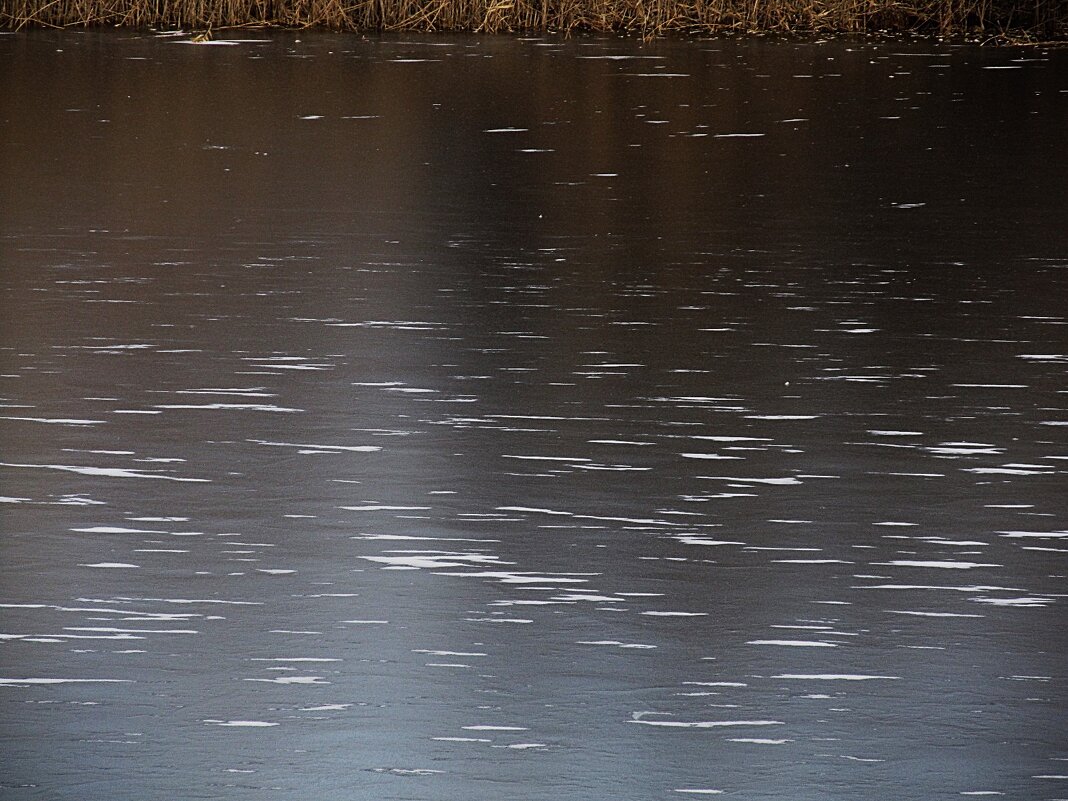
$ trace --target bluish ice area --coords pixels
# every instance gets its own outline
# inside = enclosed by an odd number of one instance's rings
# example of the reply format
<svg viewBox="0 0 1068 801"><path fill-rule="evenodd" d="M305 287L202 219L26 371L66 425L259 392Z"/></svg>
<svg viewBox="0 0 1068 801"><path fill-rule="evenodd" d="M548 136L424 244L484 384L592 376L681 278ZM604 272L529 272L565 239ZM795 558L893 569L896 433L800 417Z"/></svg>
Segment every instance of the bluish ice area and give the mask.
<svg viewBox="0 0 1068 801"><path fill-rule="evenodd" d="M149 32L30 32L0 36L0 800L185 799L648 801L722 795L740 801L933 801L984 797L1036 801L1068 798L1068 160L1068 51L911 42L355 36L255 31L205 47Z"/></svg>

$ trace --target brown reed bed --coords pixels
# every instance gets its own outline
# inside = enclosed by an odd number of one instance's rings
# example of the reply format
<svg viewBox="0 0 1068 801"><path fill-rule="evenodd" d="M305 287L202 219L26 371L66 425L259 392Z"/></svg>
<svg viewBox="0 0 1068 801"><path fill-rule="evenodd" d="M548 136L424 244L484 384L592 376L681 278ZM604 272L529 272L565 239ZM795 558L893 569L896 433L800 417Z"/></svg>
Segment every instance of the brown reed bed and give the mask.
<svg viewBox="0 0 1068 801"><path fill-rule="evenodd" d="M670 33L835 33L918 32L949 36L972 35L987 39L1026 41L1068 39L1068 0L0 0L0 27L48 26L53 27L103 25L208 31L249 26L319 27L351 31L388 31L392 30L505 32L548 31L568 33L578 31L635 33L647 37Z"/></svg>

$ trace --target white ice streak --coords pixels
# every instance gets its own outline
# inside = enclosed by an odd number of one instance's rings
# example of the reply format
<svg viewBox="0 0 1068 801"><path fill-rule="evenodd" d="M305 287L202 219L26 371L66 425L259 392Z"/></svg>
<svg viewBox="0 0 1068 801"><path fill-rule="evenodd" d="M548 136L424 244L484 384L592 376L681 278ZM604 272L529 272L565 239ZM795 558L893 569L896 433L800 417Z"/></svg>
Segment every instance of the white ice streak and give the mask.
<svg viewBox="0 0 1068 801"><path fill-rule="evenodd" d="M162 410L212 410L235 411L252 411L286 413L297 413L306 411L300 408L284 407L272 404L249 404L227 403L211 403L209 404L156 404L151 408Z"/></svg>
<svg viewBox="0 0 1068 801"><path fill-rule="evenodd" d="M362 556L361 559L386 565L395 568L424 569L435 569L465 567L475 564L508 565L513 562L502 562L498 556L487 554L464 552L432 551L389 551L389 553L402 555L388 556Z"/></svg>
<svg viewBox="0 0 1068 801"><path fill-rule="evenodd" d="M1000 448L994 445L984 443L952 442L950 443L943 443L938 446L932 446L924 448L928 452L939 455L997 455L1004 452L1004 448Z"/></svg>
<svg viewBox="0 0 1068 801"><path fill-rule="evenodd" d="M856 564L848 560L835 559L829 558L820 559L814 558L809 559L795 558L793 559L782 559L770 560L776 564L788 564L811 565L842 564Z"/></svg>
<svg viewBox="0 0 1068 801"><path fill-rule="evenodd" d="M542 573L491 571L473 571L460 573L448 572L440 572L436 575L455 577L478 578L491 578L499 580L503 584L551 585L564 583L566 584L587 583L589 578L578 578L578 576L597 576L602 574L596 573Z"/></svg>
<svg viewBox="0 0 1068 801"><path fill-rule="evenodd" d="M1001 607L1024 608L1039 608L1047 606L1054 602L1053 597L1033 596L1023 596L1025 597L1007 598L995 598L983 597L969 598L970 601L987 605Z"/></svg>
<svg viewBox="0 0 1068 801"><path fill-rule="evenodd" d="M831 625L813 624L805 623L807 624L772 624L769 628L779 629L800 630L823 631L830 631L834 629Z"/></svg>
<svg viewBox="0 0 1068 801"><path fill-rule="evenodd" d="M71 349L84 349L97 351L106 350L150 350L159 346L154 343L144 343L122 344L114 344L87 345L73 346L65 346ZM53 346L57 348L61 348L64 346Z"/></svg>
<svg viewBox="0 0 1068 801"><path fill-rule="evenodd" d="M320 676L283 676L273 678L246 678L245 681L257 682L274 683L288 685L292 684L305 685L309 685L313 684L317 685L330 684Z"/></svg>
<svg viewBox="0 0 1068 801"><path fill-rule="evenodd" d="M746 645L780 646L795 647L838 647L838 644L829 642L813 640L768 639L770 640L755 640L747 641Z"/></svg>
<svg viewBox="0 0 1068 801"><path fill-rule="evenodd" d="M394 321L372 320L355 322L331 322L326 325L333 327L348 327L377 329L379 328L397 330L415 330L420 331L444 328L443 323L432 321L398 320ZM353 386L387 387L400 386L402 382L353 382Z"/></svg>
<svg viewBox="0 0 1068 801"><path fill-rule="evenodd" d="M1022 592L1026 591L1017 588L983 585L964 585L960 586L946 585L902 584L880 584L876 585L858 585L853 588L866 589L905 590L939 590L963 592L994 592L998 591L1013 592Z"/></svg>
<svg viewBox="0 0 1068 801"><path fill-rule="evenodd" d="M343 624L370 625L388 625L390 621L383 619L349 619L340 621Z"/></svg>
<svg viewBox="0 0 1068 801"><path fill-rule="evenodd" d="M92 526L94 527L75 528L69 529L72 531L82 533L117 534L165 534L165 531L132 528L113 526Z"/></svg>
<svg viewBox="0 0 1068 801"><path fill-rule="evenodd" d="M1034 361L1055 363L1064 362L1068 362L1068 354L1060 354L1046 353L1044 354L1019 354L1017 358Z"/></svg>
<svg viewBox="0 0 1068 801"><path fill-rule="evenodd" d="M193 629L142 629L110 627L90 627L86 626L80 627L68 626L63 628L64 631L135 634L198 634L200 631Z"/></svg>
<svg viewBox="0 0 1068 801"><path fill-rule="evenodd" d="M0 686L19 687L25 687L39 685L53 685L77 683L133 683L133 680L127 679L70 678L0 678Z"/></svg>
<svg viewBox="0 0 1068 801"><path fill-rule="evenodd" d="M43 423L49 424L70 425L94 425L107 422L102 420L68 418L25 417L27 416L0 416L0 420Z"/></svg>
<svg viewBox="0 0 1068 801"><path fill-rule="evenodd" d="M581 457L546 456L532 455L524 455L502 454L501 458L515 459L520 460L545 461L572 462L587 462L591 461L589 458Z"/></svg>
<svg viewBox="0 0 1068 801"><path fill-rule="evenodd" d="M496 511L508 511L526 513L542 514L608 522L616 522L646 525L671 526L680 526L684 524L652 518L635 518L591 515L579 514L571 512L544 508L513 506L496 507Z"/></svg>
<svg viewBox="0 0 1068 801"><path fill-rule="evenodd" d="M780 674L770 677L775 679L796 680L850 681L885 680L900 680L901 677L885 675L857 674Z"/></svg>
<svg viewBox="0 0 1068 801"><path fill-rule="evenodd" d="M752 414L743 416L745 419L795 421L810 420L818 419L821 415L783 414L774 415L770 414Z"/></svg>
<svg viewBox="0 0 1068 801"><path fill-rule="evenodd" d="M295 657L278 657L276 658L250 658L250 661L261 662L338 662L343 661L338 658Z"/></svg>
<svg viewBox="0 0 1068 801"><path fill-rule="evenodd" d="M204 616L198 613L151 612L138 609L125 609L106 606L94 607L73 607L45 604L24 604L0 603L0 609L7 608L46 609L62 612L89 612L94 614L94 619L98 619L102 615L117 615L125 622L160 622L183 621ZM120 604L125 599L118 599Z"/></svg>
<svg viewBox="0 0 1068 801"><path fill-rule="evenodd" d="M737 403L741 400L736 397L704 396L654 396L646 399L650 401L664 403L695 403L704 404L727 403ZM734 410L739 411L745 411L744 407L729 407Z"/></svg>
<svg viewBox="0 0 1068 801"><path fill-rule="evenodd" d="M728 742L751 744L776 745L780 745L789 743L794 741L792 739L780 738L728 738Z"/></svg>
<svg viewBox="0 0 1068 801"><path fill-rule="evenodd" d="M701 479L708 480L728 481L743 484L791 485L797 485L803 483L796 477L784 477L764 478L729 476L697 476Z"/></svg>
<svg viewBox="0 0 1068 801"><path fill-rule="evenodd" d="M128 568L139 568L140 566L135 564L118 562L101 562L97 563L83 563L78 565L81 567L115 569Z"/></svg>
<svg viewBox="0 0 1068 801"><path fill-rule="evenodd" d="M262 606L264 602L208 598L156 598L119 597L106 601L89 598L77 598L79 602L96 603L129 602L133 601L180 604L210 604L252 606Z"/></svg>
<svg viewBox="0 0 1068 801"><path fill-rule="evenodd" d="M295 443L250 439L249 442L266 446L285 447L290 447L312 451L321 452L374 452L383 450L380 446L360 445L307 444L301 443Z"/></svg>
<svg viewBox="0 0 1068 801"><path fill-rule="evenodd" d="M493 740L486 738L464 737L458 737L439 736L430 738L435 741L450 742L481 743L491 743Z"/></svg>
<svg viewBox="0 0 1068 801"><path fill-rule="evenodd" d="M468 617L463 619L468 622L473 622L499 624L532 624L534 619L524 618L487 617Z"/></svg>
<svg viewBox="0 0 1068 801"><path fill-rule="evenodd" d="M276 397L276 393L267 392L264 387L255 387L251 388L203 388L180 390L175 390L170 394L214 395L232 396L241 397L255 397L259 398Z"/></svg>
<svg viewBox="0 0 1068 801"><path fill-rule="evenodd" d="M283 363L302 367L307 365L295 363L308 362L310 358L301 356L295 356L273 355L275 356L257 357L244 357L241 361L252 362L260 362L267 363L263 366L277 367L275 366L283 366ZM325 366L333 366L331 365L322 365Z"/></svg>
<svg viewBox="0 0 1068 801"><path fill-rule="evenodd" d="M1008 531L1000 531L997 533L1009 539L1061 539L1068 538L1068 530L1048 531L1038 531L1010 530Z"/></svg>
<svg viewBox="0 0 1068 801"><path fill-rule="evenodd" d="M99 467L43 464L13 463L0 463L0 467L46 469L68 472L84 475L123 478L154 479L182 482L193 482L208 483L210 479L173 476L136 470L120 468L103 468Z"/></svg>
<svg viewBox="0 0 1068 801"><path fill-rule="evenodd" d="M727 681L685 681L681 684L686 685L713 687L745 687L749 685L743 682Z"/></svg>
<svg viewBox="0 0 1068 801"><path fill-rule="evenodd" d="M423 511L430 510L432 507L420 506L386 505L375 504L367 504L360 506L342 506L337 508L348 511L365 512L392 511Z"/></svg>
<svg viewBox="0 0 1068 801"><path fill-rule="evenodd" d="M362 534L358 535L353 535L352 539L365 540L398 541L452 542L477 543L500 543L498 539L469 538L455 537L443 537L408 535L380 534Z"/></svg>
<svg viewBox="0 0 1068 801"><path fill-rule="evenodd" d="M987 547L989 543L976 540L951 540L943 537L935 536L926 536L915 538L921 541L939 545L945 545L961 547Z"/></svg>
<svg viewBox="0 0 1068 801"><path fill-rule="evenodd" d="M552 600L556 602L571 603L581 601L600 603L624 603L627 598L609 596L591 593L569 593L563 595L553 596Z"/></svg>
<svg viewBox="0 0 1068 801"><path fill-rule="evenodd" d="M991 568L1003 567L1003 565L991 563L981 563L965 561L945 560L895 560L887 562L875 562L870 564L884 566L896 566L941 569L958 569Z"/></svg>
<svg viewBox="0 0 1068 801"><path fill-rule="evenodd" d="M705 546L744 545L744 542L737 541L717 540L697 536L679 535L672 538L683 544L692 545Z"/></svg>
<svg viewBox="0 0 1068 801"><path fill-rule="evenodd" d="M630 723L667 728L690 728L703 729L737 727L756 727L786 725L784 721L770 720L713 720L691 721L657 720L633 719Z"/></svg>
<svg viewBox="0 0 1068 801"><path fill-rule="evenodd" d="M267 40L241 40L219 39L212 39L208 40L204 39L175 39L172 43L183 45L204 46L236 46L243 43L261 42Z"/></svg>
<svg viewBox="0 0 1068 801"><path fill-rule="evenodd" d="M588 60L644 60L648 59L655 60L666 58L664 56L656 55L629 55L606 54L604 55L594 55L578 56L579 59Z"/></svg>
<svg viewBox="0 0 1068 801"><path fill-rule="evenodd" d="M770 442L774 441L772 438L741 436L707 435L693 435L692 439L704 440L727 443L750 442Z"/></svg>
<svg viewBox="0 0 1068 801"><path fill-rule="evenodd" d="M1028 467L1007 465L1000 467L986 467L964 468L962 472L968 472L977 474L1000 475L1053 475L1057 471L1042 469L1034 469L1042 466L1032 466Z"/></svg>

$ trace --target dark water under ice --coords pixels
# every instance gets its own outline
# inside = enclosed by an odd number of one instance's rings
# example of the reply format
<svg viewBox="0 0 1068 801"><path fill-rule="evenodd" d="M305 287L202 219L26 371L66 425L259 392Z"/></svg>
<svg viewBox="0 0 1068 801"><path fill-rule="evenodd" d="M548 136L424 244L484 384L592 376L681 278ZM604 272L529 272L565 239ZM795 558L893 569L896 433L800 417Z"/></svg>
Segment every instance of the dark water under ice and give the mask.
<svg viewBox="0 0 1068 801"><path fill-rule="evenodd" d="M710 796L763 801L1068 798L1068 159L1068 52L907 42L633 41L606 39L389 38L250 32L242 42L199 47L146 33L28 32L0 39L0 799L643 800Z"/></svg>

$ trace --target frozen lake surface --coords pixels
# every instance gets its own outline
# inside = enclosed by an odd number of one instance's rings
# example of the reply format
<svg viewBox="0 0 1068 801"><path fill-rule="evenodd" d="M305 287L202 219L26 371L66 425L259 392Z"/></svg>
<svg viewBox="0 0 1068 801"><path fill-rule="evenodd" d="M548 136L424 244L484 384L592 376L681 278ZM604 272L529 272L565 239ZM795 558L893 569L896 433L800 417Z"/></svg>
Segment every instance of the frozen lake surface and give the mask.
<svg viewBox="0 0 1068 801"><path fill-rule="evenodd" d="M640 800L704 797L801 800L1068 799L1068 158L1068 50L984 49L933 42L632 41L609 39L390 38L253 32L227 47L124 32L27 32L0 38L0 799Z"/></svg>

